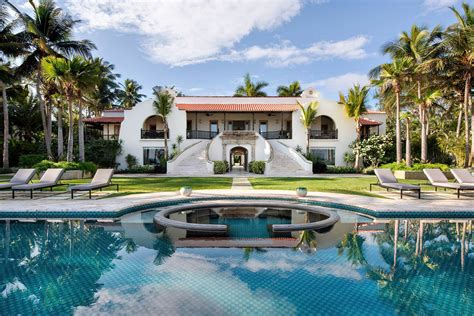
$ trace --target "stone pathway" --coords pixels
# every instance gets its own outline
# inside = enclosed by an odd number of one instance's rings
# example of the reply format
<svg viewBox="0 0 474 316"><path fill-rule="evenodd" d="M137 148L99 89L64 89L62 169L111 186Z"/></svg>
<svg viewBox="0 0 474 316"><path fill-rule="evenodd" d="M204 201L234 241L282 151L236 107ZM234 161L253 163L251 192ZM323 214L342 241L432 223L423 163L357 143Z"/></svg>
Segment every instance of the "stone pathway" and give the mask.
<svg viewBox="0 0 474 316"><path fill-rule="evenodd" d="M233 178L232 187L231 189L234 190L253 190L253 188L251 184L248 179L248 178L243 177L241 178Z"/></svg>

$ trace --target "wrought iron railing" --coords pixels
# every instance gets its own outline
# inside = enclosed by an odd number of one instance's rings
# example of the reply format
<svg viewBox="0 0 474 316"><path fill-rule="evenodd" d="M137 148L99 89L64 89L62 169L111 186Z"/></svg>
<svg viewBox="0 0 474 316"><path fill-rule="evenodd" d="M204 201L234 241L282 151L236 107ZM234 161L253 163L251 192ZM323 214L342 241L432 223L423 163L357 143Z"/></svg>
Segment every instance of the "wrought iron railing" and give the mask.
<svg viewBox="0 0 474 316"><path fill-rule="evenodd" d="M335 130L311 130L310 137L312 139L338 139L338 131L337 129Z"/></svg>
<svg viewBox="0 0 474 316"><path fill-rule="evenodd" d="M279 130L281 131L276 131L260 132L261 135L266 139L290 139L292 138L291 131L283 131Z"/></svg>
<svg viewBox="0 0 474 316"><path fill-rule="evenodd" d="M119 139L119 135L117 134L102 134L104 133L100 130L87 130L86 128L84 136L84 138L86 142L87 142L100 139L109 140L117 140Z"/></svg>
<svg viewBox="0 0 474 316"><path fill-rule="evenodd" d="M187 140L188 139L213 139L219 132L214 131L210 131L192 130L188 130L186 133Z"/></svg>
<svg viewBox="0 0 474 316"><path fill-rule="evenodd" d="M141 139L164 139L164 131L162 130L147 130L141 129Z"/></svg>

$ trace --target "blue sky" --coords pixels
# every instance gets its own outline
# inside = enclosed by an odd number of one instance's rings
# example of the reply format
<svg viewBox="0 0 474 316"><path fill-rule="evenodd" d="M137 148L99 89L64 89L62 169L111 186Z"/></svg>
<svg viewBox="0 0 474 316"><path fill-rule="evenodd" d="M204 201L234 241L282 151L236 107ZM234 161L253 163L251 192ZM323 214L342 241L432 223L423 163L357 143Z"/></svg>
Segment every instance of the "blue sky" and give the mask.
<svg viewBox="0 0 474 316"><path fill-rule="evenodd" d="M249 72L257 80L266 80L270 85L266 90L269 95L274 95L277 86L298 79L304 87L314 86L324 98L335 99L339 90L344 91L355 82L366 83L366 75L371 68L387 60L380 52L381 45L396 38L402 30L408 30L413 23L432 27L437 24L446 26L454 22L454 18L447 6L460 4L459 0L262 0L172 0L142 0L136 1L114 0L62 0L57 3L75 17L83 21L75 37L92 39L99 49L94 53L114 64L117 72L122 74L122 79L129 78L137 80L144 88L143 93L150 95L152 87L156 85L175 86L187 95L231 95L245 73Z"/></svg>

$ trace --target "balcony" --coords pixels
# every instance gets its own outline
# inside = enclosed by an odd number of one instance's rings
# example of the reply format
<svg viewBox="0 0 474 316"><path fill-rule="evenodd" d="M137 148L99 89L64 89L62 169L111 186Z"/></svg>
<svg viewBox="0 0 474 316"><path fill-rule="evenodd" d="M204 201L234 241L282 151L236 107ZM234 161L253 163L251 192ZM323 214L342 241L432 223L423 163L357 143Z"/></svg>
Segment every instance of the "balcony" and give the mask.
<svg viewBox="0 0 474 316"><path fill-rule="evenodd" d="M313 139L338 139L338 131L337 129L335 130L311 130L310 133L310 138Z"/></svg>
<svg viewBox="0 0 474 316"><path fill-rule="evenodd" d="M103 134L103 131L101 130L89 129L85 129L85 130L84 138L85 142L88 142L101 139L106 140L118 140L120 135L116 134Z"/></svg>
<svg viewBox="0 0 474 316"><path fill-rule="evenodd" d="M281 131L274 131L264 132L260 132L261 136L265 138L266 139L290 139L292 138L291 131L285 131L279 130Z"/></svg>
<svg viewBox="0 0 474 316"><path fill-rule="evenodd" d="M191 130L187 130L186 135L187 139L212 139L220 132L212 131L192 130Z"/></svg>
<svg viewBox="0 0 474 316"><path fill-rule="evenodd" d="M141 129L141 139L164 139L164 131L162 130L147 130Z"/></svg>

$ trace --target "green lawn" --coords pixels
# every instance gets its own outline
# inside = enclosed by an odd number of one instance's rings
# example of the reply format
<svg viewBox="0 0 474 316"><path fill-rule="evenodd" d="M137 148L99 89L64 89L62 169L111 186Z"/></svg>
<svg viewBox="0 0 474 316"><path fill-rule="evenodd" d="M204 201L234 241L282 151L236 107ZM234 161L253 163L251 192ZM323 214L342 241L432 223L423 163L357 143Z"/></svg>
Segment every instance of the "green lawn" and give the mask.
<svg viewBox="0 0 474 316"><path fill-rule="evenodd" d="M140 193L163 192L171 192L179 190L183 186L191 186L194 190L217 189L230 189L232 184L232 178L222 177L148 177L142 178L114 177L112 183L118 183L121 191L113 196ZM73 184L88 183L91 179L80 179L78 180L63 180L62 182L66 184ZM64 191L66 186L60 186L53 189L56 191ZM0 177L0 181L8 181L9 177L4 176ZM114 191L116 187L109 187L103 190L106 191Z"/></svg>
<svg viewBox="0 0 474 316"><path fill-rule="evenodd" d="M372 193L369 192L369 184L377 182L375 176L371 177L331 178L250 178L249 180L254 189L283 190L294 190L298 187L305 187L310 191L328 192L350 194L381 197L382 196L375 193L382 188L374 187ZM421 180L408 181L402 180L399 182L418 184Z"/></svg>

